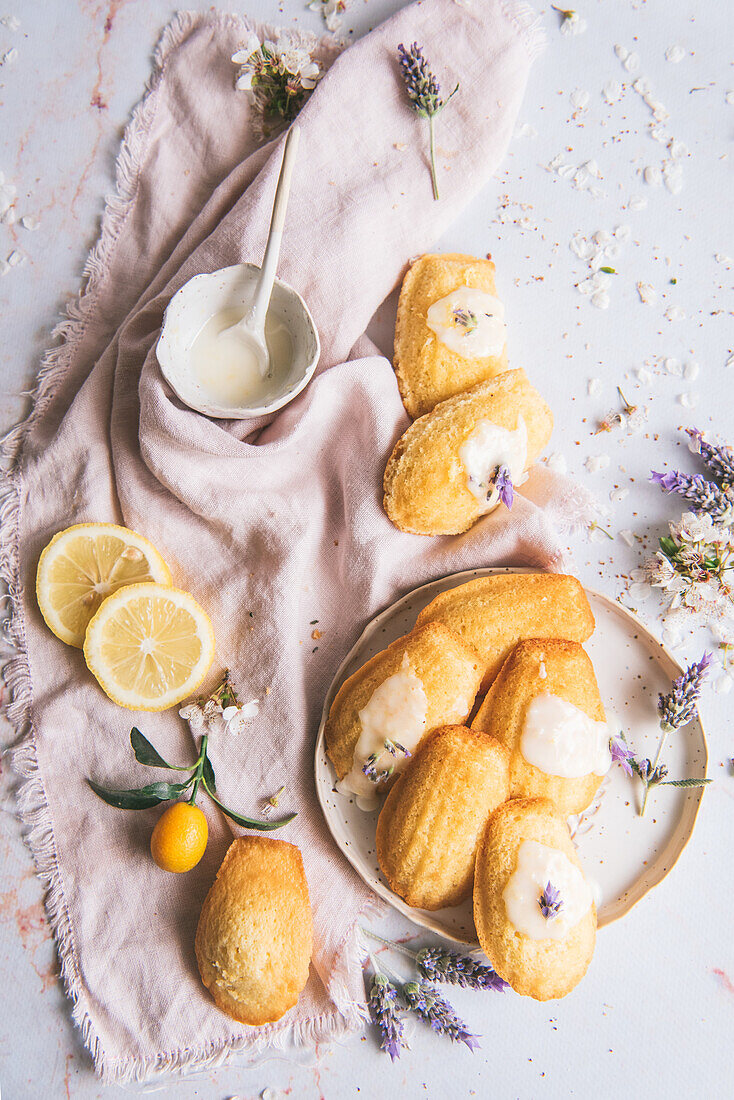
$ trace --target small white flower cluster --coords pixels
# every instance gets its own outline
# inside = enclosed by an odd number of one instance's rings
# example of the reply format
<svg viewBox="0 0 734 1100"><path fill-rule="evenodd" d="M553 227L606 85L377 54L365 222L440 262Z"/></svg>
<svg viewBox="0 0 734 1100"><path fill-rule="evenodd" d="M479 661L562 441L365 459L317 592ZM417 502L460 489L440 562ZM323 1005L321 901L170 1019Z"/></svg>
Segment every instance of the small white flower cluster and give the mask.
<svg viewBox="0 0 734 1100"><path fill-rule="evenodd" d="M233 705L223 708L217 699L210 698L205 703L196 702L187 704L179 710L179 716L188 722L193 732L198 735L203 732L225 732L236 736L243 732L246 726L259 712L259 701L255 699L239 706Z"/></svg>
<svg viewBox="0 0 734 1100"><path fill-rule="evenodd" d="M244 42L231 57L232 62L241 67L234 83L237 90L251 91L259 79L265 76L285 78L287 83L295 90L313 90L322 74L321 66L313 60L309 51L302 46L294 45L286 35L276 41L266 40L262 42L254 32L250 32Z"/></svg>
<svg viewBox="0 0 734 1100"><path fill-rule="evenodd" d="M617 258L623 245L630 237L630 227L622 225L617 227L612 234L605 230L599 230L589 237L577 231L570 240L569 247L574 255L588 263L589 274L587 278L577 283L576 288L580 294L589 298L593 306L600 309L608 308L610 301L608 291L612 284L613 275L601 269Z"/></svg>
<svg viewBox="0 0 734 1100"><path fill-rule="evenodd" d="M24 229L31 232L37 230L40 225L39 220L32 215L19 216L17 209L17 188L0 170L0 222L5 225L12 226L19 223ZM14 248L4 260L0 260L0 276L6 275L12 268L20 266L26 263L28 258L25 252L18 248Z"/></svg>
<svg viewBox="0 0 734 1100"><path fill-rule="evenodd" d="M667 554L660 550L645 562L644 570L633 571L633 579L637 582L645 581L654 587L663 589L670 598L669 610L684 608L704 618L711 624L734 615L734 594L724 578L734 558L734 531L716 525L709 514L685 512L678 523L670 523L670 535L675 547L675 553ZM643 596L636 584L630 591L633 596Z"/></svg>
<svg viewBox="0 0 734 1100"><path fill-rule="evenodd" d="M321 12L323 16L327 29L332 32L338 30L342 23L341 16L347 8L346 0L313 0L308 6L311 11Z"/></svg>

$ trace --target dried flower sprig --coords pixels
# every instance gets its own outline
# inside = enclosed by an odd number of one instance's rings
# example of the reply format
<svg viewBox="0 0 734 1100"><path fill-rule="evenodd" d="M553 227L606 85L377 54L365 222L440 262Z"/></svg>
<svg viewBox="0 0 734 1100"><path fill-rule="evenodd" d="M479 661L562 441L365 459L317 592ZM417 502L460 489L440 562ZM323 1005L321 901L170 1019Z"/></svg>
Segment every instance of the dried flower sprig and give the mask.
<svg viewBox="0 0 734 1100"><path fill-rule="evenodd" d="M559 889L555 888L549 880L539 897L538 903L542 914L546 921L550 921L556 919L562 910L564 905Z"/></svg>
<svg viewBox="0 0 734 1100"><path fill-rule="evenodd" d="M300 110L323 74L321 66L302 45L297 45L286 33L276 41L266 40L262 42L252 31L231 58L232 62L240 67L235 80L235 89L251 92L267 133L268 122L275 128L279 123L292 121Z"/></svg>
<svg viewBox="0 0 734 1100"><path fill-rule="evenodd" d="M179 766L168 763L136 727L131 730L130 739L136 760L145 766L171 770L189 771L190 775L185 783L156 782L136 789L113 789L102 786L88 779L88 784L99 797L111 806L124 809L146 809L167 801L177 800L191 788L188 802L194 806L200 785L223 813L237 824L258 831L271 831L286 825L296 817L297 813L292 813L276 821L265 821L244 816L224 806L217 797L215 773L207 752L211 723L224 720L222 702L236 706L236 695L226 670L220 683L209 696L200 698L180 711L182 717L187 718L192 731L204 729L200 742L199 753L193 765Z"/></svg>
<svg viewBox="0 0 734 1100"><path fill-rule="evenodd" d="M414 42L408 49L401 43L398 47L398 53L401 73L412 108L419 116L429 121L431 174L434 200L440 199L436 173L434 120L458 90L459 83L444 101L440 95L440 86L427 61L418 43Z"/></svg>
<svg viewBox="0 0 734 1100"><path fill-rule="evenodd" d="M702 786L710 781L703 779L666 780L667 770L660 760L668 735L691 721L696 713L696 704L713 658L710 653L705 652L700 661L690 664L682 675L673 680L670 692L659 695L658 706L661 734L654 760L636 760L632 766L644 784L644 793L639 816L644 816L650 790L653 786L664 785L683 787Z"/></svg>
<svg viewBox="0 0 734 1100"><path fill-rule="evenodd" d="M714 482L708 481L701 475L690 475L684 472L672 470L666 473L652 471L650 480L659 485L666 493L677 493L689 502L694 511L707 513L716 522L723 526L730 526L734 521L734 491L730 488L723 488Z"/></svg>
<svg viewBox="0 0 734 1100"><path fill-rule="evenodd" d="M702 460L716 478L728 485L734 484L734 450L729 444L717 445L707 442L702 432L697 429L685 429L690 439L689 449L692 453L700 455Z"/></svg>
<svg viewBox="0 0 734 1100"><path fill-rule="evenodd" d="M452 1007L435 987L422 980L418 982L408 982L402 988L402 995L409 1008L427 1022L435 1033L446 1036L453 1042L463 1042L471 1051L479 1046L478 1037L469 1032L465 1024L458 1016Z"/></svg>
<svg viewBox="0 0 734 1100"><path fill-rule="evenodd" d="M438 947L425 947L416 952L402 944L386 939L367 929L361 928L362 933L390 948L414 960L421 977L430 981L451 983L462 987L502 992L509 987L490 965L482 962L470 955L464 955Z"/></svg>
<svg viewBox="0 0 734 1100"><path fill-rule="evenodd" d="M421 949L415 956L417 967L421 977L429 981L455 984L461 987L502 992L510 987L496 972L490 965L482 963L473 957L449 951L438 947Z"/></svg>
<svg viewBox="0 0 734 1100"><path fill-rule="evenodd" d="M553 5L552 7L561 17L561 22L560 29L562 34L567 35L575 35L583 33L587 27L586 21L574 10L570 9L562 9Z"/></svg>
<svg viewBox="0 0 734 1100"><path fill-rule="evenodd" d="M375 973L372 978L368 1000L368 1007L371 1020L378 1029L381 1037L380 1043L381 1049L388 1053L393 1061L400 1056L402 1048L406 1046L404 1038L404 1025L399 1013L400 1005L396 988L382 973Z"/></svg>
<svg viewBox="0 0 734 1100"><path fill-rule="evenodd" d="M671 597L670 610L683 607L696 613L705 614L709 622L731 612L734 595L729 577L734 567L734 529L716 526L708 513L683 513L680 521L669 525L670 535L659 539L660 549L655 556L645 561L645 573L651 586L665 589Z"/></svg>

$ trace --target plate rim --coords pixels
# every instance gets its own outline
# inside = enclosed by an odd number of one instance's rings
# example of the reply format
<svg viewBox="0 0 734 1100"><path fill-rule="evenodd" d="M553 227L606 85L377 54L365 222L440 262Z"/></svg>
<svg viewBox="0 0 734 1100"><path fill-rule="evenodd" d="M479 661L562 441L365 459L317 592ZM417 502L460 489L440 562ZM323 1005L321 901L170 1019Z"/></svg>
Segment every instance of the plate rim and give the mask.
<svg viewBox="0 0 734 1100"><path fill-rule="evenodd" d="M324 753L325 725L332 702L344 679L344 673L368 633L378 626L383 619L396 611L400 605L428 588L453 580L460 584L463 578L474 578L502 573L534 574L552 572L530 566L482 566L435 578L405 593L372 617L366 624L336 670L325 695L314 750L314 776L318 802L329 832L339 850L365 885L374 893L413 924L433 932L450 941L468 946L468 941L454 935L423 910L413 910L384 883L368 881L349 849L345 848L335 833L322 793L321 784L316 778L320 767L320 755ZM695 800L688 834L672 860L668 861L665 869L624 911L608 917L597 925L600 929L622 918L668 875L676 864L693 836L705 789L704 786L690 790ZM583 584L584 591L630 619L644 635L655 643L681 675L684 671L679 660L636 614L616 599ZM698 707L696 712L701 732L703 755L703 778L708 776L708 742L704 725Z"/></svg>

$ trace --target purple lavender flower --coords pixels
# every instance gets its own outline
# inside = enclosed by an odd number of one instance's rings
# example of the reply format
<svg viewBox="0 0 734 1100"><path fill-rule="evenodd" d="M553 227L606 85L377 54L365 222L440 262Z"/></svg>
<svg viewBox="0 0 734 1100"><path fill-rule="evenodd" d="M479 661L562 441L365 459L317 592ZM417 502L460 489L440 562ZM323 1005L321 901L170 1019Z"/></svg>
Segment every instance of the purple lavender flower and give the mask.
<svg viewBox="0 0 734 1100"><path fill-rule="evenodd" d="M683 674L673 681L671 691L667 694L659 694L658 707L661 727L665 733L675 730L691 721L696 712L696 702L700 694L703 681L713 660L713 654L705 652L699 662L692 663Z"/></svg>
<svg viewBox="0 0 734 1100"><path fill-rule="evenodd" d="M399 742L391 739L385 739L384 744L385 750L393 756L401 755L407 758L411 757L412 753Z"/></svg>
<svg viewBox="0 0 734 1100"><path fill-rule="evenodd" d="M398 1013L399 1007L397 990L384 975L378 973L373 976L368 1001L368 1006L371 1019L380 1032L381 1038L380 1047L388 1053L393 1061L400 1056L401 1048L406 1045L403 1038L404 1026Z"/></svg>
<svg viewBox="0 0 734 1100"><path fill-rule="evenodd" d="M465 330L463 335L469 335L475 331L478 325L478 319L476 315L473 311L463 307L457 306L452 311L452 315L455 325Z"/></svg>
<svg viewBox="0 0 734 1100"><path fill-rule="evenodd" d="M455 1042L463 1042L471 1051L478 1046L478 1037L468 1032L466 1026L436 988L424 981L419 982L410 982L403 986L402 995L409 1008L430 1024L431 1029L438 1034L445 1035Z"/></svg>
<svg viewBox="0 0 734 1100"><path fill-rule="evenodd" d="M431 172L434 199L438 201L439 195L436 174L434 128L434 118L446 105L459 88L458 84L444 102L440 95L440 85L431 70L420 46L415 41L407 50L402 43L398 46L398 53L401 73L412 108L419 116L428 120L430 129L430 150Z"/></svg>
<svg viewBox="0 0 734 1100"><path fill-rule="evenodd" d="M416 961L419 972L423 978L432 981L452 983L464 987L487 990L502 991L509 987L491 966L482 963L472 957L445 950L439 947L424 948L417 953Z"/></svg>
<svg viewBox="0 0 734 1100"><path fill-rule="evenodd" d="M631 777L633 774L633 768L634 754L621 735L617 736L612 736L609 741L609 747L613 763L619 763L627 775Z"/></svg>
<svg viewBox="0 0 734 1100"><path fill-rule="evenodd" d="M703 437L703 433L697 429L685 429L691 440L690 449L699 454L705 465L713 472L714 476L729 484L734 483L734 449L728 445L714 445L707 442Z"/></svg>
<svg viewBox="0 0 734 1100"><path fill-rule="evenodd" d="M554 887L549 880L540 896L539 900L539 904L543 917L547 920L553 920L558 916L563 907L563 902L560 897L560 891Z"/></svg>
<svg viewBox="0 0 734 1100"><path fill-rule="evenodd" d="M490 482L490 494L493 488L497 490L499 498L506 507L511 510L514 500L514 488L508 466L503 465L498 465Z"/></svg>
<svg viewBox="0 0 734 1100"><path fill-rule="evenodd" d="M386 768L382 768L378 767L378 763L381 753L374 752L370 755L365 762L362 768L363 773L367 779L376 784L387 780L392 774L394 770L394 764L392 763Z"/></svg>
<svg viewBox="0 0 734 1100"><path fill-rule="evenodd" d="M671 471L663 473L653 471L650 480L659 485L667 493L675 492L690 502L694 511L702 511L708 513L714 521L728 526L734 519L734 492L720 487L715 483L708 481L700 475L689 475L680 471Z"/></svg>

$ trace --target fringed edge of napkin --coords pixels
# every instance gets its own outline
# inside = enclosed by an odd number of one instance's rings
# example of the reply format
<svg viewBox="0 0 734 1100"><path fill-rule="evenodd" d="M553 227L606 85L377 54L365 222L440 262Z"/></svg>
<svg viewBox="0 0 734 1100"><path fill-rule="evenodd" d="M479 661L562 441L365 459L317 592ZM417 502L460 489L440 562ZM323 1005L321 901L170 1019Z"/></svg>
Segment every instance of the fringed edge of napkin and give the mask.
<svg viewBox="0 0 734 1100"><path fill-rule="evenodd" d="M335 1009L303 1021L287 1021L243 1034L233 1040L168 1052L150 1059L108 1057L91 1018L77 960L72 926L62 884L49 805L40 771L32 719L32 691L23 612L23 591L19 550L19 531L22 491L21 460L26 436L48 405L71 365L73 354L83 336L122 227L135 205L139 177L157 109L156 93L164 74L167 57L203 22L256 30L273 35L276 29L224 13L180 11L162 32L153 56L153 71L125 129L117 159L114 191L106 197L99 238L87 256L82 275L84 282L79 294L68 303L63 318L52 331L51 346L43 356L31 398L31 412L0 440L0 456L5 464L0 485L0 577L7 589L8 613L2 624L2 635L14 653L2 661L2 675L9 695L4 711L18 738L10 753L12 767L21 780L17 794L18 815L45 894L44 907L57 947L64 990L72 1003L72 1016L99 1074L104 1082L144 1081L154 1076L185 1070L194 1071L220 1066L230 1055L246 1051L254 1060L270 1051L307 1046L339 1038L364 1026L366 1005L349 975L361 974L361 949L357 922L339 946L329 991ZM315 36L287 28L290 38L310 47L319 42ZM358 916L363 917L375 908L371 901Z"/></svg>

